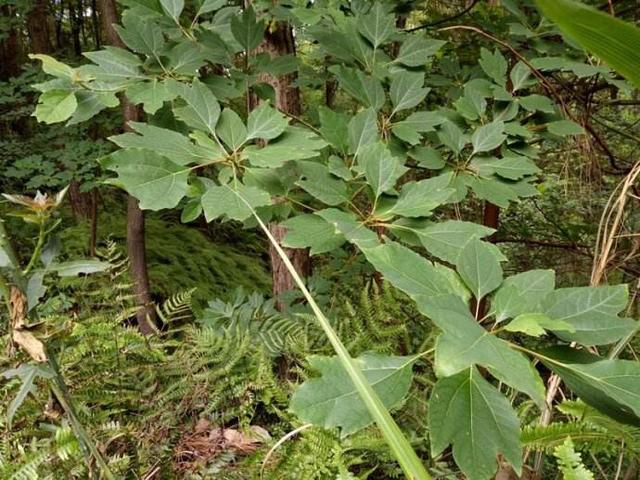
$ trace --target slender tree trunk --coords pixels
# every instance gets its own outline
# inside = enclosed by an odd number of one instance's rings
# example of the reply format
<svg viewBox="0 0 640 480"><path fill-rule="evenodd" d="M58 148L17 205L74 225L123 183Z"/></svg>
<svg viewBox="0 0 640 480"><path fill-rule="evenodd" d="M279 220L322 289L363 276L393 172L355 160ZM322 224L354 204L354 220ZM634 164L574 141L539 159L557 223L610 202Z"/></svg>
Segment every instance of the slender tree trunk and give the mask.
<svg viewBox="0 0 640 480"><path fill-rule="evenodd" d="M54 15L55 31L56 49L58 50L62 49L63 43L62 20L64 16L64 3L60 2L58 7L56 10Z"/></svg>
<svg viewBox="0 0 640 480"><path fill-rule="evenodd" d="M90 234L89 253L91 257L95 257L96 255L97 240L98 220L98 207L99 199L98 192L97 188L93 188L90 193L91 193L91 207L90 230Z"/></svg>
<svg viewBox="0 0 640 480"><path fill-rule="evenodd" d="M85 27L84 16L84 4L82 0L77 0L77 17L83 44L86 45L88 44L87 36Z"/></svg>
<svg viewBox="0 0 640 480"><path fill-rule="evenodd" d="M73 47L74 54L79 57L82 53L82 49L80 37L81 31L80 17L82 16L82 12L77 9L77 5L74 5L74 2L70 0L68 4L70 18L71 20L71 31Z"/></svg>
<svg viewBox="0 0 640 480"><path fill-rule="evenodd" d="M94 37L94 42L96 50L99 50L101 47L101 34L100 21L98 12L97 1L95 0L91 0L92 20L92 25Z"/></svg>
<svg viewBox="0 0 640 480"><path fill-rule="evenodd" d="M500 208L496 205L486 201L485 200L483 212L483 225L491 228L497 231L499 224L499 216ZM479 301L481 302L477 309L477 316L478 320L484 317L487 311L487 300L486 297ZM495 240L496 232L487 239L492 242ZM471 306L474 313L476 312L475 304ZM477 300L474 300L475 303Z"/></svg>
<svg viewBox="0 0 640 480"><path fill-rule="evenodd" d="M139 207L138 201L133 197L129 195L127 206L127 244L135 293L139 307L136 317L140 329L144 334L153 332L156 316L152 301L146 260L145 223L144 213ZM100 15L107 40L111 44L123 48L127 48L119 37L113 25L117 23L118 18L115 0L99 0ZM125 130L129 129L128 122L139 120L140 110L122 95L121 100Z"/></svg>
<svg viewBox="0 0 640 480"><path fill-rule="evenodd" d="M497 230L499 226L499 216L500 208L497 206L489 202L485 202L483 214L483 225L491 228ZM493 241L495 237L495 233L489 237L489 241Z"/></svg>
<svg viewBox="0 0 640 480"><path fill-rule="evenodd" d="M37 0L27 16L27 28L31 44L30 53L37 53L48 54L52 52L52 45L50 40L48 16L48 5L47 0Z"/></svg>
<svg viewBox="0 0 640 480"><path fill-rule="evenodd" d="M20 65L23 53L22 44L19 31L14 22L17 21L15 10L9 4L0 6L0 11L1 15L9 25L8 30L4 37L0 42L0 79L4 80L20 75Z"/></svg>
<svg viewBox="0 0 640 480"><path fill-rule="evenodd" d="M276 99L276 108L291 115L300 116L302 111L299 90L294 83L298 75L294 73L277 77L270 75L264 75L262 80L274 87ZM275 27L265 32L265 40L256 50L269 53L272 57L289 54L296 55L295 42L292 30L289 24L285 22L278 22ZM284 305L279 299L282 294L295 288L295 283L274 247L270 245L269 251L272 274L272 288L276 301L277 308L282 309ZM311 263L309 254L306 249L284 249L299 274L304 277L311 273ZM270 222L269 228L276 241L281 242L286 233L286 229L275 222ZM258 100L255 95L250 95L249 104L250 108L256 108Z"/></svg>

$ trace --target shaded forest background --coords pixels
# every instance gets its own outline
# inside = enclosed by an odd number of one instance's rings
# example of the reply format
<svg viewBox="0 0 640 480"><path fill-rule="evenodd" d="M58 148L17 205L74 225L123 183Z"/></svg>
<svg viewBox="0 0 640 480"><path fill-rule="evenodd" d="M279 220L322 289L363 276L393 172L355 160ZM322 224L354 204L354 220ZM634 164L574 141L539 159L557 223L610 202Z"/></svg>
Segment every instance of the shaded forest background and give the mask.
<svg viewBox="0 0 640 480"><path fill-rule="evenodd" d="M79 412L111 466L127 478L255 478L272 443L299 426L284 405L295 383L308 377L306 357L332 351L315 326L305 325L285 347L277 341L259 345L248 336L221 336L216 327L229 320L246 329L249 321L259 319L278 332L293 328L287 323L293 313L307 313L289 275L261 235L235 222L187 220L178 211L141 212L135 199L103 182L108 176L96 161L116 148L106 138L126 130L125 123L148 115L123 101L123 108L107 109L87 122L70 125L38 123L33 115L39 93L32 87L47 78L29 54L49 54L75 67L87 62L82 53L121 43L112 27L123 8L137 2L106 0L0 0L0 192L33 196L39 191L53 194L68 186L67 201L59 211L59 257L109 260L112 267L100 276L63 279L51 284L38 314L49 322L45 332L62 352L61 367ZM636 91L574 45L568 48L559 35L537 35L538 15L528 2L443 0L433 1L392 1L398 29L424 32L450 43L438 56L430 82L439 93L426 102L458 98L464 81L478 60L480 48L500 51L512 67L523 56L563 57L569 63L558 69L543 69L544 83L535 91L546 96L582 128L582 133L564 132L539 140L537 195L510 203L507 209L476 197L450 216L496 229L490 238L510 258L504 272L555 268L558 286L590 285L595 271L608 283L628 283L634 300L640 286L639 185L632 184L613 251L607 252L605 266L593 262L603 255L601 237L621 182L635 165L640 141L640 101ZM320 300L344 321L339 326L355 355L374 347L383 353L401 350L412 341L409 320L418 315L403 295L385 285L366 263L348 250L317 257L302 250L288 251ZM12 423L1 420L0 478L89 478L97 473L83 463L83 453L59 407L47 393L33 390ZM342 441L336 433L313 427L304 431L298 441L286 443L265 470L274 478L400 478L401 474L378 434L368 430ZM298 69L269 82L273 88L296 89L295 97L278 96L280 109L317 125L320 107L348 109L351 101L326 72L313 40L281 24L273 25L262 48L284 55L296 54ZM618 451L604 441L583 451L583 460L602 478L615 478ZM37 230L8 214L14 206L5 201L0 208L20 254L32 249ZM628 22L637 22L640 10L635 0L587 2ZM413 398L400 415L402 424L418 438L427 434L416 418L425 413L425 398ZM0 413L6 414L20 384L14 379L0 384ZM436 465L444 478L456 478L449 456ZM15 366L16 352L9 348L0 353L0 365ZM432 385L433 371L419 367L417 384ZM313 2L281 1L282 6L313 11ZM637 478L637 462L616 478ZM8 340L8 322L2 322L0 331ZM482 30L447 29L461 24ZM625 355L635 359L634 344ZM637 301L628 315L637 317Z"/></svg>

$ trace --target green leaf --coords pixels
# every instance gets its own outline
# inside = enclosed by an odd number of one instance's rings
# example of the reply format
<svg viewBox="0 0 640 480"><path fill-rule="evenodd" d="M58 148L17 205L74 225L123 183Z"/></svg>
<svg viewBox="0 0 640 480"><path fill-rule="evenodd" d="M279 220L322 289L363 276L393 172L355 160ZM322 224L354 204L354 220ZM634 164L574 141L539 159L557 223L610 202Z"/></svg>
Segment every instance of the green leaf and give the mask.
<svg viewBox="0 0 640 480"><path fill-rule="evenodd" d="M455 265L462 251L469 242L474 239L480 239L492 234L494 230L490 228L477 224L469 222L452 220L448 220L440 222L434 223L426 227L414 230L421 242L428 252L440 259Z"/></svg>
<svg viewBox="0 0 640 480"><path fill-rule="evenodd" d="M324 106L319 106L318 110L321 126L319 130L326 141L342 153L347 153L349 144L348 128L349 122L349 117L342 113L336 112Z"/></svg>
<svg viewBox="0 0 640 480"><path fill-rule="evenodd" d="M495 475L498 468L497 455L502 454L518 473L522 467L522 450L518 417L505 397L482 377L474 367L456 375L438 380L433 390L429 403L429 420L432 456L437 456L451 443L454 460L469 480L487 480Z"/></svg>
<svg viewBox="0 0 640 480"><path fill-rule="evenodd" d="M126 89L126 94L128 99L135 104L143 104L144 111L152 116L163 106L164 102L173 100L175 96L166 86L166 84L155 79L149 82L144 82L136 83Z"/></svg>
<svg viewBox="0 0 640 480"><path fill-rule="evenodd" d="M253 7L249 5L240 15L236 15L231 18L231 31L234 37L243 48L247 52L256 48L262 41L266 25L263 20L257 21Z"/></svg>
<svg viewBox="0 0 640 480"><path fill-rule="evenodd" d="M218 10L223 7L228 3L228 0L204 0L198 11L196 16L198 16L214 11Z"/></svg>
<svg viewBox="0 0 640 480"><path fill-rule="evenodd" d="M459 154L468 142L468 138L456 124L448 120L445 120L438 131L438 137L441 142L455 153Z"/></svg>
<svg viewBox="0 0 640 480"><path fill-rule="evenodd" d="M376 198L385 192L393 188L400 177L409 170L407 169L397 157L393 156L385 144L378 142L367 145L362 151L358 158L358 163L363 169L370 188L371 187Z"/></svg>
<svg viewBox="0 0 640 480"><path fill-rule="evenodd" d="M106 108L118 106L120 103L116 95L112 92L95 92L87 90L75 91L77 106L72 116L67 123L67 126L74 125L85 121L91 118Z"/></svg>
<svg viewBox="0 0 640 480"><path fill-rule="evenodd" d="M547 123L547 130L551 133L558 136L562 136L579 135L584 134L584 130L582 126L572 121L566 120L556 121Z"/></svg>
<svg viewBox="0 0 640 480"><path fill-rule="evenodd" d="M555 113L555 106L552 100L545 96L537 94L532 94L532 95L521 97L518 99L521 106L528 111L533 112L539 111L546 113Z"/></svg>
<svg viewBox="0 0 640 480"><path fill-rule="evenodd" d="M486 74L498 84L504 87L506 84L506 75L508 67L507 61L501 53L496 49L493 53L483 47L481 50L481 58L478 62Z"/></svg>
<svg viewBox="0 0 640 480"><path fill-rule="evenodd" d="M452 173L447 173L433 178L422 180L418 182L408 182L403 185L397 202L390 208L383 213L387 214L398 215L408 217L425 217L430 215L432 210L445 203L455 190L449 187L452 177Z"/></svg>
<svg viewBox="0 0 640 480"><path fill-rule="evenodd" d="M8 425L11 427L13 419L17 411L24 402L29 394L35 394L36 390L35 382L36 378L41 377L47 379L52 378L53 374L47 366L40 364L29 364L25 363L16 368L7 370L0 373L0 375L7 379L19 377L22 382L19 391L8 406L6 412Z"/></svg>
<svg viewBox="0 0 640 480"><path fill-rule="evenodd" d="M175 107L173 111L177 118L181 120L191 127L211 133L215 135L217 123L221 115L219 104L210 89L205 85L196 79L189 87L183 84L175 84L169 87L175 94L179 94L186 102L186 106L182 107Z"/></svg>
<svg viewBox="0 0 640 480"><path fill-rule="evenodd" d="M539 405L543 405L545 391L544 386L535 368L526 356L511 348L510 344L486 331L471 314L468 307L459 296L451 295L423 295L415 298L419 310L433 321L443 332L436 343L435 370L438 376L448 376L453 375L473 365L480 365L488 369L493 376L514 388L527 394Z"/></svg>
<svg viewBox="0 0 640 480"><path fill-rule="evenodd" d="M80 260L77 260L60 263L53 263L47 269L55 272L62 277L68 277L77 276L81 274L89 274L103 272L112 266L109 262L101 261L93 259L84 259Z"/></svg>
<svg viewBox="0 0 640 480"><path fill-rule="evenodd" d="M320 373L320 377L308 380L298 387L291 399L290 408L302 421L326 428L341 427L341 437L349 435L373 423L371 416L349 376L337 357L310 356L309 366ZM412 379L412 367L415 357L386 356L375 354L366 354L353 360L362 372L387 409L397 407L404 399L408 392Z"/></svg>
<svg viewBox="0 0 640 480"><path fill-rule="evenodd" d="M576 329L569 323L559 320L553 320L541 313L523 313L516 317L503 328L507 331L524 333L528 335L538 337L545 334L547 330L564 331L572 332Z"/></svg>
<svg viewBox="0 0 640 480"><path fill-rule="evenodd" d="M471 239L462 250L456 262L456 268L459 274L465 283L474 294L475 298L479 300L492 291L499 287L503 279L503 273L499 261L490 247L484 242L478 239Z"/></svg>
<svg viewBox="0 0 640 480"><path fill-rule="evenodd" d="M473 176L464 178L467 185L472 188L477 197L481 199L486 200L500 207L505 208L509 207L509 202L517 200L520 193L513 188L514 183L502 180L500 177L494 175L486 178Z"/></svg>
<svg viewBox="0 0 640 480"><path fill-rule="evenodd" d="M594 355L567 347L554 347L536 354L545 365L560 376L573 392L581 398L584 402L619 422L636 426L640 426L640 364L635 361L603 359Z"/></svg>
<svg viewBox="0 0 640 480"><path fill-rule="evenodd" d="M252 209L271 204L271 197L267 192L258 188L238 183L234 185L228 185L214 186L207 189L201 200L206 221L210 222L215 219L224 216L233 220L243 221L252 216Z"/></svg>
<svg viewBox="0 0 640 480"><path fill-rule="evenodd" d="M419 296L438 296L452 293L448 279L426 259L410 249L396 242L388 241L387 243L370 248L361 248L367 259L374 267L388 281L395 287L403 291L413 298Z"/></svg>
<svg viewBox="0 0 640 480"><path fill-rule="evenodd" d="M243 145L247 139L247 130L242 120L236 112L230 108L225 108L220 115L216 129L216 133L221 140L231 149L235 151Z"/></svg>
<svg viewBox="0 0 640 480"><path fill-rule="evenodd" d="M11 265L11 261L10 260L9 255L5 249L5 248L0 242L0 268L2 268L7 267Z"/></svg>
<svg viewBox="0 0 640 480"><path fill-rule="evenodd" d="M75 111L78 105L76 98L73 92L58 90L50 90L40 95L38 104L36 107L34 115L39 121L49 124L60 122L65 120L71 117Z"/></svg>
<svg viewBox="0 0 640 480"><path fill-rule="evenodd" d="M575 341L587 346L607 344L612 343L624 337L635 328L636 322L631 319L619 318L617 314L626 308L628 300L628 289L626 285L619 285L615 286L585 287L564 288L559 289L546 296L543 302L541 311L553 319L567 322L575 327L575 332L569 333L561 331L553 331L557 336L567 341Z"/></svg>
<svg viewBox="0 0 640 480"><path fill-rule="evenodd" d="M435 131L435 127L439 126L447 121L447 119L442 112L435 110L437 111L420 111L411 113L407 118L399 122L394 123L395 126L402 125L410 128L418 132L425 133Z"/></svg>
<svg viewBox="0 0 640 480"><path fill-rule="evenodd" d="M377 79L362 72L362 71L340 65L334 65L328 69L338 78L340 85L348 94L352 96L360 102L366 107L370 107L377 111L385 104L385 95L381 84Z"/></svg>
<svg viewBox="0 0 640 480"><path fill-rule="evenodd" d="M419 166L434 170L441 170L446 164L439 151L431 147L417 146L408 151L408 155L412 158L417 161Z"/></svg>
<svg viewBox="0 0 640 480"><path fill-rule="evenodd" d="M365 146L375 143L379 138L376 112L372 109L368 108L355 115L350 121L348 127L348 134L350 153L357 157Z"/></svg>
<svg viewBox="0 0 640 480"><path fill-rule="evenodd" d="M193 77L198 75L198 70L204 66L207 62L212 60L210 53L210 48L193 40L185 39L173 47L166 55L169 60L167 67L174 75L189 76Z"/></svg>
<svg viewBox="0 0 640 480"><path fill-rule="evenodd" d="M437 40L416 35L412 35L401 44L398 56L394 61L410 67L418 67L422 66L427 62L429 58L436 54L446 42L441 40Z"/></svg>
<svg viewBox="0 0 640 480"><path fill-rule="evenodd" d="M380 244L378 237L375 233L367 228L364 224L360 222L351 214L334 208L319 210L316 214L332 225L335 230L336 234L342 234L349 242L354 244L361 249L374 247Z"/></svg>
<svg viewBox="0 0 640 480"><path fill-rule="evenodd" d="M388 13L382 3L376 1L368 14L359 18L357 23L358 31L366 38L370 41L375 49L390 39L395 33L395 18L393 14Z"/></svg>
<svg viewBox="0 0 640 480"><path fill-rule="evenodd" d="M73 80L74 76L75 76L73 68L47 55L41 54L28 54L29 58L39 60L42 62L42 68L44 72L55 77L64 79Z"/></svg>
<svg viewBox="0 0 640 480"><path fill-rule="evenodd" d="M160 3L164 11L172 18L173 18L177 23L182 12L184 7L184 0L160 0Z"/></svg>
<svg viewBox="0 0 640 480"><path fill-rule="evenodd" d="M312 214L303 214L291 218L282 223L282 226L286 228L287 232L283 240L283 246L291 248L310 248L310 254L315 255L332 251L341 246L345 241L345 237L335 231L335 227L319 216Z"/></svg>
<svg viewBox="0 0 640 480"><path fill-rule="evenodd" d="M495 315L497 322L520 315L525 313L537 311L542 300L552 293L555 287L555 272L552 270L543 270L539 269L520 273L507 278L493 296L491 303L492 311Z"/></svg>
<svg viewBox="0 0 640 480"><path fill-rule="evenodd" d="M193 163L207 163L221 157L221 152L219 148L209 148L195 145L185 136L175 131L139 122L130 122L129 126L137 133L127 133L110 137L108 138L121 148L143 148L153 151L159 155L164 156L179 165L187 165Z"/></svg>
<svg viewBox="0 0 640 480"><path fill-rule="evenodd" d="M493 121L475 130L471 138L474 154L477 153L490 151L499 147L507 138L504 132L504 122L500 121Z"/></svg>
<svg viewBox="0 0 640 480"><path fill-rule="evenodd" d="M423 101L431 88L424 88L424 73L420 72L410 72L404 71L398 73L393 76L390 88L390 97L394 107L392 114L401 110L413 108Z"/></svg>
<svg viewBox="0 0 640 480"><path fill-rule="evenodd" d="M247 156L253 166L275 168L282 166L288 161L307 159L317 157L321 149L325 147L326 143L311 131L307 129L289 126L275 141L269 142L266 146L253 145L247 146L243 151Z"/></svg>
<svg viewBox="0 0 640 480"><path fill-rule="evenodd" d="M636 87L640 87L640 30L632 24L623 21L578 2L567 0L535 0L538 6L544 15L558 25L562 32L585 47L588 51L599 57L615 70L634 83Z"/></svg>
<svg viewBox="0 0 640 480"><path fill-rule="evenodd" d="M157 23L141 17L140 18L132 8L131 10L125 10L122 16L122 25L113 25L120 37L127 47L136 52L152 56L156 56L160 54L164 46L164 39L160 28Z"/></svg>
<svg viewBox="0 0 640 480"><path fill-rule="evenodd" d="M295 183L302 188L308 193L328 205L339 205L348 201L347 185L343 180L333 177L330 173L327 166L316 162L308 161L298 161L297 164L302 173L303 179Z"/></svg>
<svg viewBox="0 0 640 480"><path fill-rule="evenodd" d="M420 142L421 137L420 133L436 131L434 127L446 122L446 118L439 111L421 111L419 112L414 112L405 119L401 121L392 124L392 131L397 137L413 145L415 145Z"/></svg>
<svg viewBox="0 0 640 480"><path fill-rule="evenodd" d="M141 209L157 210L176 207L180 201L186 194L188 190L188 185L187 181L190 169L172 162L167 158L150 150L133 148L115 152L104 159L102 165L107 169L118 173L118 179L108 179L108 183L114 184L123 188L130 194L139 200Z"/></svg>
<svg viewBox="0 0 640 480"><path fill-rule="evenodd" d="M512 93L530 84L531 70L524 62L520 61L511 69L510 76L512 87Z"/></svg>
<svg viewBox="0 0 640 480"><path fill-rule="evenodd" d="M477 157L471 162L470 167L475 170L482 176L489 176L496 174L509 180L519 180L526 176L538 173L539 169L532 160L526 157L515 156L513 157L506 157L498 159L492 157L488 158Z"/></svg>
<svg viewBox="0 0 640 480"><path fill-rule="evenodd" d="M282 114L265 102L255 109L250 113L247 122L247 140L252 139L265 139L269 140L277 138L284 132L288 125L288 119Z"/></svg>

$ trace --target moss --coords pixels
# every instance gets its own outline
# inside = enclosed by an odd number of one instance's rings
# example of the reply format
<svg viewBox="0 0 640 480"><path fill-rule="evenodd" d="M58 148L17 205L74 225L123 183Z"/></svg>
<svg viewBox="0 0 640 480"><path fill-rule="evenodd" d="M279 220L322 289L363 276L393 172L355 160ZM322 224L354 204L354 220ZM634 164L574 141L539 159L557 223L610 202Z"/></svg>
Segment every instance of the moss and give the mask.
<svg viewBox="0 0 640 480"><path fill-rule="evenodd" d="M213 241L201 231L193 227L165 220L158 214L147 215L146 228L147 252L151 287L154 295L164 298L183 290L195 287L197 288L193 298L197 305L203 305L204 301L218 297L227 298L239 285L250 291L269 292L271 280L266 262L259 253L246 253L255 251L254 245L247 245L237 242L233 244ZM89 224L81 223L61 230L65 254L70 257L86 256L89 235ZM126 238L126 230L125 217L122 212L111 212L100 215L98 226L99 242L110 238L124 247Z"/></svg>

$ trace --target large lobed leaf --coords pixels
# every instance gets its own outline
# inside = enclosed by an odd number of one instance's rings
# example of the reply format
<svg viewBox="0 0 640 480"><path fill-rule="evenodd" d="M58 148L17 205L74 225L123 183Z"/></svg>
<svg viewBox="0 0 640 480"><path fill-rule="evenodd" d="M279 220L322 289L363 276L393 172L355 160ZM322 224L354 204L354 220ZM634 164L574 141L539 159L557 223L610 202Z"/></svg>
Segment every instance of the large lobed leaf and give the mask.
<svg viewBox="0 0 640 480"><path fill-rule="evenodd" d="M497 455L502 454L518 472L522 466L522 449L519 437L520 433L518 417L505 397L489 383L482 376L474 367L452 376L440 379L435 385L429 403L429 419L432 455L437 456L451 443L454 459L469 480L486 480L493 477L498 467Z"/></svg>
<svg viewBox="0 0 640 480"><path fill-rule="evenodd" d="M190 169L175 163L165 157L146 149L132 148L118 151L105 158L101 163L105 168L118 173L118 179L108 179L108 183L114 184L123 188L130 194L139 200L141 209L157 210L176 207L182 198L186 195L188 188L188 178Z"/></svg>
<svg viewBox="0 0 640 480"><path fill-rule="evenodd" d="M558 374L563 380L583 401L612 418L620 422L640 427L640 364L635 361L604 359L591 354L568 347L554 347L543 351L539 354L542 361L546 366Z"/></svg>
<svg viewBox="0 0 640 480"><path fill-rule="evenodd" d="M342 436L351 434L373 423L371 416L349 376L337 357L311 356L309 360L310 367L322 374L319 378L307 380L293 394L290 405L291 410L304 421L327 428L340 427ZM358 366L387 409L398 406L407 394L412 380L412 367L415 357L384 356L376 354L366 354L353 360Z"/></svg>

